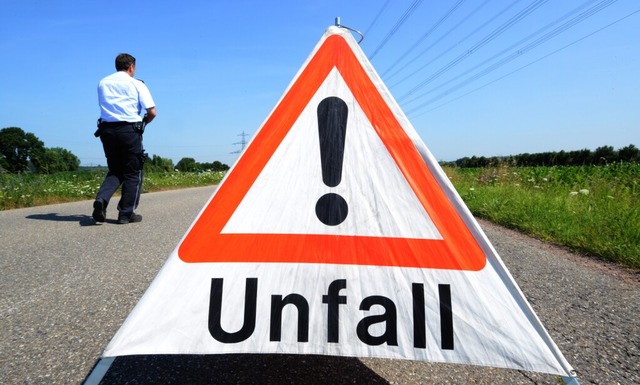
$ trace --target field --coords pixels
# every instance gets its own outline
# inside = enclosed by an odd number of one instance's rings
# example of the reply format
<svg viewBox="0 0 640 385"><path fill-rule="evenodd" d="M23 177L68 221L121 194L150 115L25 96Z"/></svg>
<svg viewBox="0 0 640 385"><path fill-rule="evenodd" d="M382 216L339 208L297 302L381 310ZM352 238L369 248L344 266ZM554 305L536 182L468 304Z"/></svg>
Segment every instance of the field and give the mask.
<svg viewBox="0 0 640 385"><path fill-rule="evenodd" d="M95 198L97 192L106 174L104 170L61 173L50 175L24 174L0 174L0 210L34 206L73 201ZM219 183L224 176L224 172L178 172L164 173L148 173L144 175L143 184L143 192L150 192L215 184Z"/></svg>
<svg viewBox="0 0 640 385"><path fill-rule="evenodd" d="M476 215L507 227L514 228L543 240L565 246L579 252L591 255L636 269L640 269L640 164L616 163L602 166L534 167L512 167L464 168L444 167L445 172L471 211ZM22 174L18 175L0 174L0 210L87 199L93 199L104 177L104 170L49 175ZM143 191L148 192L215 184L220 182L225 173L219 172L187 173L174 172L170 173L156 173L145 175Z"/></svg>
<svg viewBox="0 0 640 385"><path fill-rule="evenodd" d="M626 163L601 166L538 167L454 168L444 168L446 173L473 214L504 226L517 229L538 238L568 247L574 250L640 269L640 165Z"/></svg>

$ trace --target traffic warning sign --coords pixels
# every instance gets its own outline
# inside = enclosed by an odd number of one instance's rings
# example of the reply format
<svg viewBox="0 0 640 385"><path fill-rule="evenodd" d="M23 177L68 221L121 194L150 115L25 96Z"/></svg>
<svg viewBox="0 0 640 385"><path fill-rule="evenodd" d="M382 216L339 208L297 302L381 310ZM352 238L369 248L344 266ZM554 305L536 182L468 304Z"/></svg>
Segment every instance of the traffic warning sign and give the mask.
<svg viewBox="0 0 640 385"><path fill-rule="evenodd" d="M373 80L342 36L334 35L327 38L301 72L221 185L180 246L178 253L184 262L279 262L348 264L470 270L479 270L487 263L484 253L455 206L422 158L409 134L413 129L394 102L382 95L389 93Z"/></svg>
<svg viewBox="0 0 640 385"><path fill-rule="evenodd" d="M106 349L103 357L139 354L285 353L394 358L491 366L545 372L572 378L575 374L531 308L509 272L439 166L348 31L334 26L328 29L278 103L223 181Z"/></svg>

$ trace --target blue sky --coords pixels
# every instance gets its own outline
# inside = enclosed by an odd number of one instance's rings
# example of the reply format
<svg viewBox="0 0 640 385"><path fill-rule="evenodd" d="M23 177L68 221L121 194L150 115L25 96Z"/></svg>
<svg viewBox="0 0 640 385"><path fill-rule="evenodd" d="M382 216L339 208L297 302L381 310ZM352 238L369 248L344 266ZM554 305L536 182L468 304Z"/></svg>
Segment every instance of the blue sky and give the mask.
<svg viewBox="0 0 640 385"><path fill-rule="evenodd" d="M137 77L147 83L157 104L158 116L144 136L147 152L177 161L188 156L200 162L220 161L232 165L237 158L243 131L249 140L269 114L328 26L339 16L342 24L364 32L362 48L437 160L453 160L466 156L492 156L550 151L592 149L608 144L617 149L630 144L640 145L640 4L635 0L549 0L452 0L430 1L409 0L211 1L41 1L25 0L0 4L0 128L16 126L39 137L47 147L63 147L76 154L84 165L106 164L100 142L92 136L98 114L96 87L99 79L115 71L113 62L117 53L128 52L137 58Z"/></svg>

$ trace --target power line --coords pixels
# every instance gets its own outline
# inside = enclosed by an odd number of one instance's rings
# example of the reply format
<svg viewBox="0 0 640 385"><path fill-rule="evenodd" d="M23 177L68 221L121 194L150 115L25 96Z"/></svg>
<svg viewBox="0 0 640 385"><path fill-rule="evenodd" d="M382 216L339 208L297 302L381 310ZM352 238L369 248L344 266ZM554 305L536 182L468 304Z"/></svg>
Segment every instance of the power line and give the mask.
<svg viewBox="0 0 640 385"><path fill-rule="evenodd" d="M420 4L421 4L423 0L415 0L403 14L393 27L387 34L383 40L370 56L369 59L371 60L398 30L415 11Z"/></svg>
<svg viewBox="0 0 640 385"><path fill-rule="evenodd" d="M380 17L390 3L391 0L386 0L386 1L381 8L377 14L374 18L374 19L371 23L363 32L365 35L371 32L371 31L377 23Z"/></svg>
<svg viewBox="0 0 640 385"><path fill-rule="evenodd" d="M456 4L449 10L424 34L406 51L385 71L382 75L383 76L400 62L410 53L421 43L433 33L440 25L460 7L465 0L458 0Z"/></svg>
<svg viewBox="0 0 640 385"><path fill-rule="evenodd" d="M476 33L505 13L522 0L516 0L514 1L491 18L472 31L464 37L428 62L399 81L392 85L392 87L398 85L411 77L446 54L471 37L476 35ZM435 43L418 54L412 60L391 76L392 77L399 73L403 69L405 68L427 52L428 49L432 48L435 44ZM459 26L457 25L448 31L447 34L453 31L453 30ZM474 13L479 9L475 9L472 13ZM446 36L445 34L440 40Z"/></svg>
<svg viewBox="0 0 640 385"><path fill-rule="evenodd" d="M398 99L400 101L404 100L427 85L432 81L446 72L474 53L517 23L546 3L549 0L535 0L531 4L497 28L488 35L483 38L463 53L447 64L425 80L421 82Z"/></svg>
<svg viewBox="0 0 640 385"><path fill-rule="evenodd" d="M481 86L478 87L466 93L448 101L422 113L414 116L420 116L428 112L435 110L453 102L501 80L509 76L545 59L584 40L618 23L640 12L640 9L639 9L629 14L606 25L578 39L555 50L541 57L518 68ZM406 114L411 114L426 106L428 104L423 104L412 109Z"/></svg>
<svg viewBox="0 0 640 385"><path fill-rule="evenodd" d="M471 82L493 71L563 32L591 16L599 12L613 3L618 0L604 0L588 10L571 19L563 24L525 46L519 48L506 57L454 86L445 92L447 94L454 90L458 89ZM541 34L545 31L558 24L597 0L590 0L568 13L530 35L489 58L477 65L451 79L408 101L405 103L411 103L424 97L472 72L508 52L514 48Z"/></svg>
<svg viewBox="0 0 640 385"><path fill-rule="evenodd" d="M473 10L462 19L455 25L444 33L443 32L442 36L415 56L407 63L401 67L393 73L387 76L385 76L392 68L392 67L388 69L381 75L387 79L391 79L392 78L413 63L445 38L447 37L459 27L462 25L482 8L492 0L486 0ZM431 63L430 61L427 65Z"/></svg>

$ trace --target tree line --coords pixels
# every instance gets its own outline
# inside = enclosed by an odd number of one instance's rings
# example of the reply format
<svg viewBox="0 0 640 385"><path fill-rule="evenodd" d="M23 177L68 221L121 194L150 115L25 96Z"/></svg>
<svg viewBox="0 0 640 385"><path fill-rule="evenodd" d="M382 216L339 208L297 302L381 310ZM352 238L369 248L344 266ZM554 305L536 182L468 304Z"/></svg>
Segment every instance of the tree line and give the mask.
<svg viewBox="0 0 640 385"><path fill-rule="evenodd" d="M58 147L50 148L45 147L43 142L31 133L24 132L21 128L15 127L8 127L0 130L0 172L18 173L27 172L34 172L38 173L49 174L66 171L77 171L80 165L80 161L76 156L66 149Z"/></svg>
<svg viewBox="0 0 640 385"><path fill-rule="evenodd" d="M631 144L615 151L612 146L606 146L598 147L594 152L588 149L584 149L575 151L568 151L533 153L524 153L516 155L487 157L481 156L464 157L452 162L442 162L446 165L464 168L471 168L488 167L504 165L517 166L571 166L594 165L605 165L610 163L619 162L640 163L640 151L635 145Z"/></svg>
<svg viewBox="0 0 640 385"><path fill-rule="evenodd" d="M17 127L8 127L0 130L0 173L21 173L30 172L42 174L51 174L68 171L74 172L80 170L80 159L71 152L61 147L46 148L42 141L32 133L28 133ZM201 163L192 158L182 158L175 166L171 159L164 158L154 155L145 162L144 168L145 172L168 172L176 170L185 172L204 171L228 171L229 166L218 161L210 163Z"/></svg>
<svg viewBox="0 0 640 385"><path fill-rule="evenodd" d="M28 133L17 127L8 127L0 130L0 172L16 173L31 172L46 174L68 171L78 171L80 167L80 160L71 152L63 148L57 147L49 148L45 147L43 142L32 133ZM640 163L640 151L634 144L616 150L611 146L598 147L594 152L588 149L573 151L546 152L533 154L525 153L516 155L488 157L480 156L465 157L452 162L441 162L445 165L467 168L497 166L505 164L513 166L562 166L603 165L615 162L621 162ZM218 161L210 163L201 163L192 158L184 157L175 166L171 159L154 155L145 162L144 168L145 172L168 172L176 170L183 172L210 171L228 171L229 166Z"/></svg>
<svg viewBox="0 0 640 385"><path fill-rule="evenodd" d="M230 167L226 164L219 162L221 161L207 162L198 162L193 158L186 157L181 159L175 166L172 160L167 158L163 158L157 155L152 155L145 163L144 168L145 172L167 172L176 170L182 172L214 171L227 171Z"/></svg>

